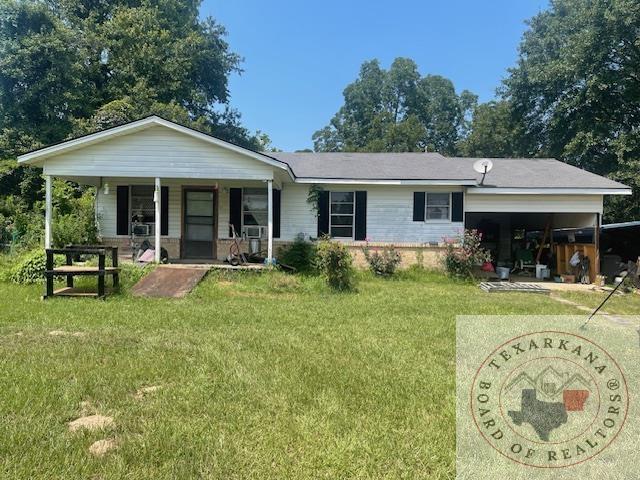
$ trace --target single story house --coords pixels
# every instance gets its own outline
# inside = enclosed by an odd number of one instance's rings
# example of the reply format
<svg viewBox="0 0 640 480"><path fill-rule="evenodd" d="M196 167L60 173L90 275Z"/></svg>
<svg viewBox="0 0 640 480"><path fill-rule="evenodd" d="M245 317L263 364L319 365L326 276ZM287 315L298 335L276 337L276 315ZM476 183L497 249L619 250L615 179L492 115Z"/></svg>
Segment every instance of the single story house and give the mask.
<svg viewBox="0 0 640 480"><path fill-rule="evenodd" d="M371 245L395 245L410 263L417 258L432 263L445 238L457 237L465 227L492 230L493 250L501 261L511 261L513 231L519 229L599 227L605 195L627 195L632 192L627 186L552 159L493 159L494 168L483 177L472 168L476 158L449 158L436 153L294 153L252 151L153 115L127 124L77 138L21 155L18 162L43 168L46 184L46 245L50 246L52 224L51 179L55 177L97 187L96 212L103 243L128 246L133 224L149 235L151 243L166 248L171 259L225 259L232 239L230 224L246 237L262 237L269 258L273 258L277 245L292 241L299 235L313 238L326 234L345 242L357 252L367 239ZM309 202L310 190L318 201Z"/></svg>

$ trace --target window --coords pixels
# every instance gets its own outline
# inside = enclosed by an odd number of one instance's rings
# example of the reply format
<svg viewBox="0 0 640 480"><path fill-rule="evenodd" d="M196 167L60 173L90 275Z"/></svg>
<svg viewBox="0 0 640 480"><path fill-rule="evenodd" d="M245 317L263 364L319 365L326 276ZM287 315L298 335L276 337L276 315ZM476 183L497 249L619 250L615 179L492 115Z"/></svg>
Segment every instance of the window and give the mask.
<svg viewBox="0 0 640 480"><path fill-rule="evenodd" d="M330 192L330 233L331 237L340 238L353 238L354 217L355 207L355 196L354 192Z"/></svg>
<svg viewBox="0 0 640 480"><path fill-rule="evenodd" d="M154 223L155 219L154 186L150 185L135 185L130 187L130 198L131 220L132 222L145 223Z"/></svg>
<svg viewBox="0 0 640 480"><path fill-rule="evenodd" d="M450 220L450 193L427 193L426 196L425 221Z"/></svg>
<svg viewBox="0 0 640 480"><path fill-rule="evenodd" d="M243 215L243 227L250 226L254 226L267 227L268 221L268 196L266 188L243 188L243 195L242 207Z"/></svg>

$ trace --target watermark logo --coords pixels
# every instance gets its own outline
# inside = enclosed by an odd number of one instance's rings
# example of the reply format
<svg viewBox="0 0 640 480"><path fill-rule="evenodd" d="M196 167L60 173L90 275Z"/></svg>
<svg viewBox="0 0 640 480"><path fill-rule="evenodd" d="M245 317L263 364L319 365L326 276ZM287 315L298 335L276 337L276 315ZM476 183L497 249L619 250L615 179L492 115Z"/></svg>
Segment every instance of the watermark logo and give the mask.
<svg viewBox="0 0 640 480"><path fill-rule="evenodd" d="M563 468L583 463L592 459L612 444L625 425L629 406L628 382L618 363L604 348L593 341L577 334L559 331L539 331L516 336L494 349L477 368L471 387L468 406L479 434L500 454L518 464L542 468Z"/></svg>

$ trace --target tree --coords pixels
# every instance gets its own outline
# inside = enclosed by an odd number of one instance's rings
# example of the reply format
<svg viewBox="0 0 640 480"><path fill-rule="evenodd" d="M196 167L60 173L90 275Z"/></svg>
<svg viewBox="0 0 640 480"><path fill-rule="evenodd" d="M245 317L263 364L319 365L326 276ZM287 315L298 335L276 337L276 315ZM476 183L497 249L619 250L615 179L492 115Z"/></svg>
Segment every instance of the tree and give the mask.
<svg viewBox="0 0 640 480"><path fill-rule="evenodd" d="M638 160L640 156L640 48L638 33L640 29L640 3L628 0L553 0L549 9L533 17L529 23L530 29L524 34L517 65L511 69L502 89L503 97L510 102L514 118L524 128L520 135L522 149L526 154L551 156L594 172L621 179L626 178L637 186L632 200L607 200L607 221L622 221L640 217L639 195L637 190Z"/></svg>
<svg viewBox="0 0 640 480"><path fill-rule="evenodd" d="M240 72L240 57L231 51L225 39L226 30L211 18L199 19L200 0L40 0L28 2L17 0L0 0L0 159L9 160L10 171L3 174L13 186L11 192L25 194L30 205L41 195L41 182L35 179L37 171L26 167L17 167L12 160L17 154L79 135L114 126L152 114L156 114L249 148L259 148L260 140L241 125L239 113L229 106L228 76L234 72Z"/></svg>
<svg viewBox="0 0 640 480"><path fill-rule="evenodd" d="M459 146L460 151L462 155L472 157L514 157L520 155L519 146L520 141L518 133L520 129L514 120L509 102L505 101L492 101L480 104L475 107L469 129L469 133Z"/></svg>
<svg viewBox="0 0 640 480"><path fill-rule="evenodd" d="M477 101L477 97L466 90L458 96L451 81L443 77L434 75L421 76L414 61L406 58L397 58L388 70L382 69L377 59L363 63L358 78L344 89L344 104L326 127L319 130L313 135L315 151L423 151L427 149L451 154L456 152L456 144L466 134L469 113Z"/></svg>

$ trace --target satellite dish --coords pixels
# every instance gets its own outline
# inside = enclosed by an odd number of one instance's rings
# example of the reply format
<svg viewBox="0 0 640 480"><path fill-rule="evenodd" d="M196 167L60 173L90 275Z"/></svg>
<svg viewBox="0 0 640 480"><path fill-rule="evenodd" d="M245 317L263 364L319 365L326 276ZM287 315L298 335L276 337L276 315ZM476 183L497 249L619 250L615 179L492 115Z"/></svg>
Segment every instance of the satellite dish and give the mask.
<svg viewBox="0 0 640 480"><path fill-rule="evenodd" d="M493 163L491 160L487 159L481 159L474 162L473 167L475 171L484 175L490 171L491 171L492 167L493 167Z"/></svg>

